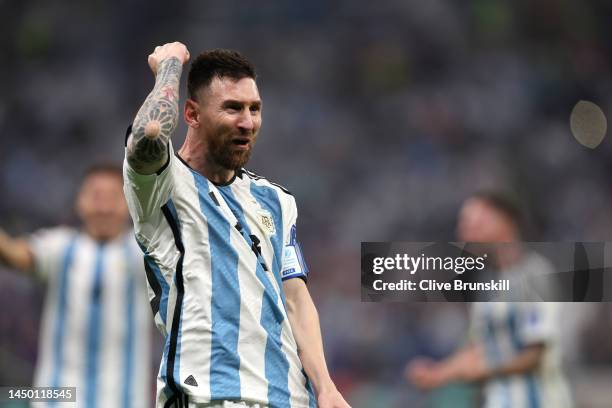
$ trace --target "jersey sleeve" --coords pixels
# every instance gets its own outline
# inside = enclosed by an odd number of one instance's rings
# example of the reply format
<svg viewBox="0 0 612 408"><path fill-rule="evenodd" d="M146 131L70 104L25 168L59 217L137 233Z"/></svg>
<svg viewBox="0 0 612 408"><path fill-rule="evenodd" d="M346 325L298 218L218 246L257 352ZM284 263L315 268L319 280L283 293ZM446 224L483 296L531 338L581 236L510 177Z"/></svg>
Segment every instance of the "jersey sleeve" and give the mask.
<svg viewBox="0 0 612 408"><path fill-rule="evenodd" d="M156 211L167 202L170 197L173 187L173 165L176 158L173 151L171 141L168 142L168 161L157 173L146 175L140 174L133 169L129 164L127 160L127 147L123 165L124 183L124 192L130 213L134 222L139 223L147 221ZM131 125L127 132L126 141L131 131Z"/></svg>
<svg viewBox="0 0 612 408"><path fill-rule="evenodd" d="M558 327L560 322L558 321L559 313L558 304L550 302L536 302L530 303L524 302L520 304L517 319L518 328L517 332L522 345L527 346L542 343L548 343L554 340L557 336Z"/></svg>
<svg viewBox="0 0 612 408"><path fill-rule="evenodd" d="M76 235L76 232L69 228L63 227L55 227L57 228L43 229L39 230L34 233L27 239L34 259L34 272L37 277L43 280L47 280L53 277L62 267L70 253L71 242Z"/></svg>
<svg viewBox="0 0 612 408"><path fill-rule="evenodd" d="M307 282L308 272L308 268L303 257L302 251L297 238L297 228L296 224L297 220L297 207L292 196L291 201L285 223L285 230L282 267L281 272L281 277L283 281L294 278L300 278Z"/></svg>

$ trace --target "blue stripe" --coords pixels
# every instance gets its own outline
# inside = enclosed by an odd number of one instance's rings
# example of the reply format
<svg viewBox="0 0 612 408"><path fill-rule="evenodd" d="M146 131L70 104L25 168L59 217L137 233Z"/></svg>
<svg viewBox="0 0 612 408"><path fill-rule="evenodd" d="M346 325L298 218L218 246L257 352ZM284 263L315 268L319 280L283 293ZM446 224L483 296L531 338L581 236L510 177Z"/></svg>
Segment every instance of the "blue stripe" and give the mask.
<svg viewBox="0 0 612 408"><path fill-rule="evenodd" d="M276 233L270 239L274 251L273 268L273 274L279 288L282 288L282 281L281 277L284 240L284 233L282 219L282 211L277 191L273 188L265 186L259 186L251 180L251 186L250 191L261 207L270 213L274 221ZM284 291L280 290L281 298L284 305L285 303Z"/></svg>
<svg viewBox="0 0 612 408"><path fill-rule="evenodd" d="M162 289L159 308L159 313L162 321L166 326L167 318L168 300L170 288L161 271L159 267L153 258L147 253L145 253L144 257L145 263L146 261L150 268L154 273L155 277Z"/></svg>
<svg viewBox="0 0 612 408"><path fill-rule="evenodd" d="M240 379L239 375L240 359L237 351L240 319L240 289L238 285L238 255L230 243L230 229L234 227L228 223L220 208L213 201L209 194L209 185L207 180L197 173L193 173L198 192L201 211L207 220L211 263L212 294L211 299L211 316L212 324L210 380L211 400L222 399L240 398Z"/></svg>
<svg viewBox="0 0 612 408"><path fill-rule="evenodd" d="M290 395L288 385L289 364L285 355L281 349L282 344L281 337L282 323L285 317L278 306L278 294L259 261L256 268L256 275L265 288L262 299L261 324L267 333L267 339L265 351L265 374L268 381L268 401L271 406L290 407ZM240 204L233 194L230 187L223 187L219 190L235 216L243 227L243 233L247 242L251 242L251 232ZM272 214L275 220L277 236L273 240L273 244L277 261L273 262L274 275L280 286L280 255L282 240L278 238L278 234L282 234L282 225L278 222L279 214L271 211L273 207L268 209ZM257 258L262 261L261 257Z"/></svg>
<svg viewBox="0 0 612 408"><path fill-rule="evenodd" d="M126 312L127 316L125 330L126 330L124 344L124 370L123 381L122 402L123 408L129 408L132 404L133 367L134 351L134 331L135 317L134 300L136 295L135 288L135 273L131 267L132 263L132 255L130 249L130 245L127 241L125 244L125 270L123 271L127 276L128 279L126 293L127 308Z"/></svg>
<svg viewBox="0 0 612 408"><path fill-rule="evenodd" d="M518 328L517 315L513 305L510 303L507 322L513 346L516 351L522 351L525 347L520 338ZM522 374L527 391L528 406L532 408L536 408L540 407L537 388L534 377L532 373Z"/></svg>
<svg viewBox="0 0 612 408"><path fill-rule="evenodd" d="M53 369L50 386L58 388L61 384L61 377L63 365L63 347L65 332L67 295L70 282L69 275L69 271L73 261L77 238L76 234L69 242L65 251L59 276L58 293L58 300L56 312L56 320L53 334L52 359L52 365Z"/></svg>
<svg viewBox="0 0 612 408"><path fill-rule="evenodd" d="M85 357L86 365L85 398L87 408L96 408L96 393L98 386L98 362L101 343L100 338L102 319L102 276L104 265L103 260L105 249L104 244L98 244L96 250L94 277L91 296L87 345Z"/></svg>
<svg viewBox="0 0 612 408"><path fill-rule="evenodd" d="M158 312L164 325L164 332L166 333L165 340L159 372L159 376L166 385L167 383L167 378L166 374L167 366L167 359L169 354L170 342L170 336L168 336L169 331L167 327L167 309L169 293L170 288L167 282L163 276L159 267L152 256L148 252L145 246L137 239L136 241L144 255L144 260L152 271L154 272L155 278L161 287L160 302ZM165 385L162 390L167 399L171 396L171 390Z"/></svg>

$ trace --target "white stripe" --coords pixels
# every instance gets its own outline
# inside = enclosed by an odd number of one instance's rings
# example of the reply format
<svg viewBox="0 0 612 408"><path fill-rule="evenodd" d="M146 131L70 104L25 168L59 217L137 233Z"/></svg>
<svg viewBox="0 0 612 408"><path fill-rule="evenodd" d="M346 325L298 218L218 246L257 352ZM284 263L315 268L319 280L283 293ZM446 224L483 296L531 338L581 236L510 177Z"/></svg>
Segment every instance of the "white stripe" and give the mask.
<svg viewBox="0 0 612 408"><path fill-rule="evenodd" d="M112 406L121 407L122 401L124 362L123 352L124 348L124 337L120 334L125 334L124 326L126 322L127 298L118 294L125 294L127 289L127 269L122 248L117 248L117 244L113 243L105 248L103 264L101 311L100 346L98 365L98 377L96 394L98 407Z"/></svg>
<svg viewBox="0 0 612 408"><path fill-rule="evenodd" d="M178 216L181 223L183 244L186 249L183 266L184 289L183 308L180 369L180 381L186 389L191 389L183 382L189 375L193 375L199 385L191 390L201 396L210 397L210 362L212 333L211 312L212 278L210 274L211 267L210 250L208 243L208 226L201 212L198 192L192 174L177 161L177 177L182 178L191 182L178 184L176 194L181 198L174 201ZM172 326L168 325L168 333Z"/></svg>
<svg viewBox="0 0 612 408"><path fill-rule="evenodd" d="M72 265L69 270L69 284L66 308L65 331L63 350L64 361L63 365L64 369L61 376L61 383L65 386L77 386L77 391L84 398L85 386L85 377L86 345L88 337L90 303L91 299L91 289L93 285L96 247L92 240L80 235L77 241Z"/></svg>
<svg viewBox="0 0 612 408"><path fill-rule="evenodd" d="M262 304L265 287L256 274L258 259L250 248L238 251L245 246L245 240L241 234L232 235L232 244L239 254L238 271L241 304L240 309L240 323L238 345L237 350L241 360L240 372L241 394L244 399L258 395L268 395L268 384L265 371L265 353L267 341L267 332L261 325ZM241 205L249 231L259 237L264 260L269 270L271 263L269 258L270 248L268 240L263 237L259 228L248 214L255 213L248 210L249 203L253 204L255 200L248 192L244 184L234 183L231 187L233 195ZM267 398L261 402L268 404ZM264 275L271 272L263 271ZM270 274L270 281L274 280Z"/></svg>
<svg viewBox="0 0 612 408"><path fill-rule="evenodd" d="M265 373L265 353L267 338L266 330L258 324L261 320L262 300L264 289L263 284L259 281L254 273L258 260L253 256L240 256L238 264L238 283L240 287L240 314L237 350L241 362L239 372L242 398L246 398L258 395L267 395L268 384ZM231 238L235 246L235 239L245 240L241 237L233 234ZM267 399L261 402L268 403Z"/></svg>
<svg viewBox="0 0 612 408"><path fill-rule="evenodd" d="M281 328L281 350L285 355L289 364L288 375L288 384L291 407L308 407L308 395L304 386L306 379L302 372L302 365L296 352L297 348L285 307L280 294L283 289L279 287L278 283L272 274L272 268L274 253L270 238L265 235L261 241L262 255L269 270L267 274L278 296L277 305L283 314L284 318ZM281 210L284 237L280 237L281 251L285 243L285 238L289 233L290 224L288 227L290 217L288 209L291 204L291 197L265 180L259 179L256 184L260 186L266 186L275 189L277 193ZM242 185L242 188L232 187L233 192L244 206L249 206L251 202L255 208L245 212L249 214L256 214L261 207L259 203L251 193L251 189ZM259 220L247 216L247 222L251 231L259 231L258 235L265 233L262 227L258 224ZM276 232L280 234L281 230Z"/></svg>
<svg viewBox="0 0 612 408"><path fill-rule="evenodd" d="M239 372L241 391L241 397L247 399L258 399L267 404L268 383L265 373L265 354L267 339L267 331L260 325L261 319L263 294L265 290L263 283L259 280L256 274L258 259L242 234L234 226L238 221L225 200L214 188L217 198L226 214L230 227L230 242L238 257L237 271L240 294L240 313L237 352L240 358L240 367ZM251 233L257 232L253 227L252 220L246 218L245 206L247 202L242 189L236 187L238 183L232 183L231 189L234 196L241 204L247 225Z"/></svg>

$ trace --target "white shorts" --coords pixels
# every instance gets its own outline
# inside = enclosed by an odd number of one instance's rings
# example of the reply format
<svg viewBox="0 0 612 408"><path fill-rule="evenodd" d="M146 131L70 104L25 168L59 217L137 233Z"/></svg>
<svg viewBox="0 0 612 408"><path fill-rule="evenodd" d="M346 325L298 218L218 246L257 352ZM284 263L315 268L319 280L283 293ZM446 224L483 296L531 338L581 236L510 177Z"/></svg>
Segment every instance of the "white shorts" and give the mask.
<svg viewBox="0 0 612 408"><path fill-rule="evenodd" d="M268 408L268 406L257 403L246 402L244 401L215 401L208 403L189 403L189 408Z"/></svg>

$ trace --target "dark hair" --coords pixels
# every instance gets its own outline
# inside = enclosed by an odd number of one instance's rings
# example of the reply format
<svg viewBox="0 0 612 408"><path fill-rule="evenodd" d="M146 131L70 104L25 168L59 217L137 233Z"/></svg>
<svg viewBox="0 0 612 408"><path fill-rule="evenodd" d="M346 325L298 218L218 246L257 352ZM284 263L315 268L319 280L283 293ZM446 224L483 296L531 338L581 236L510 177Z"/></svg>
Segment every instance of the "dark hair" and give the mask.
<svg viewBox="0 0 612 408"><path fill-rule="evenodd" d="M254 66L241 54L237 51L225 49L213 49L215 50L206 51L197 56L192 63L188 76L188 97L192 99L196 99L196 94L198 90L209 85L214 77L228 77L237 80L244 78L249 78L256 79L256 74Z"/></svg>
<svg viewBox="0 0 612 408"><path fill-rule="evenodd" d="M515 226L519 235L523 236L530 231L527 213L525 208L521 203L517 196L506 192L487 190L482 190L470 196L485 202L492 207L503 214L511 220Z"/></svg>
<svg viewBox="0 0 612 408"><path fill-rule="evenodd" d="M109 163L97 163L87 168L83 176L83 180L87 179L89 176L101 174L105 174L118 177L121 182L123 179L123 172L121 167L117 165Z"/></svg>

